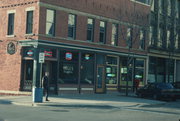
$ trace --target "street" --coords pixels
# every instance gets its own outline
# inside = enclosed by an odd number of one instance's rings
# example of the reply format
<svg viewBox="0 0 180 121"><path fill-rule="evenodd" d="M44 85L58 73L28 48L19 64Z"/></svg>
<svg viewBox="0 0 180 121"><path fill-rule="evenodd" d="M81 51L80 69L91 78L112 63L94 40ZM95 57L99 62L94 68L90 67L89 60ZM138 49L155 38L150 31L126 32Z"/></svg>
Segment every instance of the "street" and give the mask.
<svg viewBox="0 0 180 121"><path fill-rule="evenodd" d="M179 100L175 102L165 102L164 104L160 105L145 105L123 106L101 105L102 104L90 105L72 105L74 104L62 105L61 104L55 105L36 106L34 107L30 106L26 106L14 105L9 102L6 100L0 100L0 121L179 121L180 119L180 100Z"/></svg>

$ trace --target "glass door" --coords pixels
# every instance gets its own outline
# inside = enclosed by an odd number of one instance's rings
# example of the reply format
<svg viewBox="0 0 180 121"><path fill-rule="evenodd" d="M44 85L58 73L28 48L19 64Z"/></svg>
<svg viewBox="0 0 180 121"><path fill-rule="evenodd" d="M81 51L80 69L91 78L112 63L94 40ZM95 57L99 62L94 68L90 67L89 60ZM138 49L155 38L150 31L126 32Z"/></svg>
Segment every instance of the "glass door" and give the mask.
<svg viewBox="0 0 180 121"><path fill-rule="evenodd" d="M96 93L104 93L105 91L105 80L104 76L105 78L104 71L104 66L98 65L97 68L97 75L96 88Z"/></svg>

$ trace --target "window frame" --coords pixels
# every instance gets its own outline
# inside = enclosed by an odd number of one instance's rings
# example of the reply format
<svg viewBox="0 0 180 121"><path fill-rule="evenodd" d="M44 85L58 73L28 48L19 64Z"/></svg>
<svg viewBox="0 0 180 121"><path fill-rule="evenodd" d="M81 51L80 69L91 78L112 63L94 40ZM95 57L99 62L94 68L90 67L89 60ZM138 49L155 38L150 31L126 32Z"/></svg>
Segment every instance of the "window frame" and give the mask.
<svg viewBox="0 0 180 121"><path fill-rule="evenodd" d="M10 35L14 35L14 29L15 17L15 13L8 13L8 28L7 35L9 36Z"/></svg>
<svg viewBox="0 0 180 121"><path fill-rule="evenodd" d="M112 24L112 28L111 41L111 45L118 46L118 24L114 23ZM113 32L113 27L115 27L115 33L113 33L114 31Z"/></svg>
<svg viewBox="0 0 180 121"><path fill-rule="evenodd" d="M26 12L27 13L26 20L26 34L32 34L33 32L33 24L34 14L34 10L31 10ZM31 14L31 15L30 16L30 14ZM29 17L30 17L30 18L29 19Z"/></svg>
<svg viewBox="0 0 180 121"><path fill-rule="evenodd" d="M77 17L75 14L71 14L71 12L68 16L68 38L75 39L76 37L76 23L77 19L76 21ZM70 17L73 16L74 17L73 21L73 25L71 25ZM72 30L72 32L70 33L70 30ZM72 34L73 35L69 35L71 34Z"/></svg>
<svg viewBox="0 0 180 121"><path fill-rule="evenodd" d="M107 26L106 28L107 24L105 21L100 21L99 28L100 32L99 30L99 42L105 44L106 42L106 30ZM105 24L101 27L102 23L101 25L101 22ZM103 34L103 36L100 35ZM103 28L103 26L104 26L104 27ZM102 37L104 38L101 38Z"/></svg>
<svg viewBox="0 0 180 121"><path fill-rule="evenodd" d="M47 9L46 12L46 35L51 36L55 36L55 24L56 20L55 22L56 15L56 11L52 9ZM48 11L52 11L53 13L53 20L52 21L48 21L48 17L49 19L48 15ZM52 33L50 33L50 30L48 33L47 28L47 24L53 24L50 26L54 27L52 29Z"/></svg>
<svg viewBox="0 0 180 121"><path fill-rule="evenodd" d="M94 40L94 21L96 21L92 18L88 18L87 20L87 38L86 36L87 41L93 42ZM89 32L88 31L91 31L91 36L90 34L91 39L88 39L88 36ZM88 20L92 20L92 24L89 24Z"/></svg>

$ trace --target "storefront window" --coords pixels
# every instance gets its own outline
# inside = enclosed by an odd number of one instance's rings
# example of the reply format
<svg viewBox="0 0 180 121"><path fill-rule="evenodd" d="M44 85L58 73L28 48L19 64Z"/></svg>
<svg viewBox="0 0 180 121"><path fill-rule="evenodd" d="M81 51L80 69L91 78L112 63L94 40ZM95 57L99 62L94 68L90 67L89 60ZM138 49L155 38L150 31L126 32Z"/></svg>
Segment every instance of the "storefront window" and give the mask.
<svg viewBox="0 0 180 121"><path fill-rule="evenodd" d="M80 83L82 84L86 84L93 85L94 83L94 55L89 53L82 53L81 58L81 79Z"/></svg>
<svg viewBox="0 0 180 121"><path fill-rule="evenodd" d="M144 60L142 59L136 59L135 62L135 77L133 78L140 80L138 81L143 82L144 78Z"/></svg>
<svg viewBox="0 0 180 121"><path fill-rule="evenodd" d="M60 72L59 77L60 75L60 79L59 83L64 84L78 84L78 52L64 51L60 51L60 66L59 68Z"/></svg>
<svg viewBox="0 0 180 121"><path fill-rule="evenodd" d="M118 65L117 61L118 63L117 57L109 56L107 56L106 61L107 66L106 67L106 84L117 84L117 76L118 78L117 74L117 69Z"/></svg>

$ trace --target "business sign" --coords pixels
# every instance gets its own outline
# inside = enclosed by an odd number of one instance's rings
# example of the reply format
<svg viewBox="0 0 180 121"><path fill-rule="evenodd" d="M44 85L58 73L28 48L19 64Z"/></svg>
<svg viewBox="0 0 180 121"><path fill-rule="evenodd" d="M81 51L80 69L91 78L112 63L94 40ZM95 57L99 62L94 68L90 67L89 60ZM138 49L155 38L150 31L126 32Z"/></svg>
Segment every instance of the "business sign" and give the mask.
<svg viewBox="0 0 180 121"><path fill-rule="evenodd" d="M65 59L69 61L72 60L72 53L70 52L66 52L65 57Z"/></svg>
<svg viewBox="0 0 180 121"><path fill-rule="evenodd" d="M45 50L44 52L46 57L52 57L52 51L49 51Z"/></svg>
<svg viewBox="0 0 180 121"><path fill-rule="evenodd" d="M33 50L28 50L27 53L28 56L31 57L32 57L34 53Z"/></svg>
<svg viewBox="0 0 180 121"><path fill-rule="evenodd" d="M45 59L45 53L41 52L40 54L39 52L39 63L44 63Z"/></svg>

